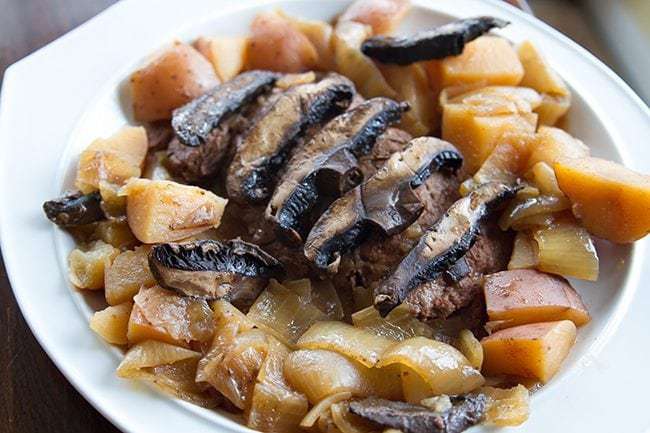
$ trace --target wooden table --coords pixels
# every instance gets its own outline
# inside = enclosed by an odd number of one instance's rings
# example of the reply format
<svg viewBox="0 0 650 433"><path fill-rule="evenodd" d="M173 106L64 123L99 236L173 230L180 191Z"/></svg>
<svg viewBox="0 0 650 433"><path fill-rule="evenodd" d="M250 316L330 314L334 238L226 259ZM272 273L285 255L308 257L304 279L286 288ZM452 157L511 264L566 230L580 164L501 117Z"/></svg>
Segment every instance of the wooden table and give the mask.
<svg viewBox="0 0 650 433"><path fill-rule="evenodd" d="M119 432L80 396L56 368L36 341L23 318L13 297L3 264L0 259L0 386L0 433L78 433ZM48 43L95 15L117 0L0 0L0 80L7 66Z"/></svg>

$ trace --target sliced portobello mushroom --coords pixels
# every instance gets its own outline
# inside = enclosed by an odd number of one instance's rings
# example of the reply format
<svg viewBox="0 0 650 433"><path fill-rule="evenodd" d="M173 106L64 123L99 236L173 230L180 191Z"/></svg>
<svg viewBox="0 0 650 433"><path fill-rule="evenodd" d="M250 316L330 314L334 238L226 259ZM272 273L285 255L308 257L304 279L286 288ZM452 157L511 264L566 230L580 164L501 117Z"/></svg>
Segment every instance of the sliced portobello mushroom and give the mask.
<svg viewBox="0 0 650 433"><path fill-rule="evenodd" d="M70 227L84 225L107 219L101 205L101 197L99 192L94 192L87 194L83 194L80 192L73 192L67 194L60 198L48 201L43 204L43 209L48 219L62 227Z"/></svg>
<svg viewBox="0 0 650 433"><path fill-rule="evenodd" d="M369 38L363 42L361 49L364 54L383 63L405 65L427 60L440 59L461 54L466 44L492 29L505 27L510 22L490 16L482 16L471 18L461 19L431 30L423 31L407 37L376 36Z"/></svg>
<svg viewBox="0 0 650 433"><path fill-rule="evenodd" d="M350 402L350 411L354 414L381 426L385 428L392 428L400 430L404 433L459 433L478 423L484 418L487 407L487 397L482 394L472 394L462 397L452 397L452 407L439 413L425 406L396 401L387 400L374 397Z"/></svg>
<svg viewBox="0 0 650 433"><path fill-rule="evenodd" d="M401 262L390 276L382 281L374 291L374 304L383 317L404 300L411 291L420 285L434 279L458 262L474 244L479 233L481 222L497 208L516 193L517 187L500 183L488 183L479 187L466 196L456 201L433 227L421 237L417 244Z"/></svg>
<svg viewBox="0 0 650 433"><path fill-rule="evenodd" d="M162 287L176 291L184 295L208 300L223 299L239 306L249 306L267 285L270 278L283 276L283 268L280 262L257 246L239 239L224 242L213 240L202 240L183 244L171 243L157 245L152 248L148 259L150 268L156 280Z"/></svg>
<svg viewBox="0 0 650 433"><path fill-rule="evenodd" d="M266 217L276 225L283 238L297 244L301 244L309 229L319 215L337 198L363 180L357 158L370 152L377 138L393 123L399 121L402 113L408 109L408 105L386 98L372 98L360 104L330 121L292 156L266 210Z"/></svg>
<svg viewBox="0 0 650 433"><path fill-rule="evenodd" d="M232 137L240 132L237 124L245 123L241 117L247 117L243 111L254 103L259 96L269 92L280 75L269 71L249 71L241 74L215 88L174 111L171 124L176 137L169 143L168 156L168 166L174 174L190 182L200 181L215 175L221 161L228 152Z"/></svg>
<svg viewBox="0 0 650 433"><path fill-rule="evenodd" d="M391 236L404 230L416 220L423 210L423 206L413 190L419 186L435 171L456 172L462 164L462 158L454 146L449 143L433 137L420 137L410 141L408 147L401 152L393 154L384 165L366 182L350 191L331 205L314 225L305 243L305 254L318 268L336 272L341 255L361 243L372 230L379 230L386 236Z"/></svg>
<svg viewBox="0 0 650 433"><path fill-rule="evenodd" d="M290 153L307 129L325 122L344 111L349 105L355 93L354 86L347 78L331 72L318 82L294 86L273 100L265 107L238 146L232 163L229 168L226 183L230 198L240 203L259 204L266 202L273 190L276 180Z"/></svg>

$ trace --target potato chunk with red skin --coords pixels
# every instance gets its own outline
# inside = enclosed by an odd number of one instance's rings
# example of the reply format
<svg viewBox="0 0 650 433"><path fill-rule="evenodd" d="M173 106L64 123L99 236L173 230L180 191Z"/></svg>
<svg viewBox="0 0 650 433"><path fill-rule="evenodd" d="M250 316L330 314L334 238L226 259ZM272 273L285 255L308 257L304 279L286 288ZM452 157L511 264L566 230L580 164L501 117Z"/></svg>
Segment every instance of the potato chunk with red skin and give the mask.
<svg viewBox="0 0 650 433"><path fill-rule="evenodd" d="M289 19L276 12L265 12L257 15L252 22L248 51L248 69L259 69L293 73L307 71L315 68L318 64L318 52L307 36L294 27Z"/></svg>
<svg viewBox="0 0 650 433"><path fill-rule="evenodd" d="M581 224L591 233L599 237L618 243L630 243L645 237L650 231L650 176L640 174L614 162L592 157L585 158L561 159L553 165L560 189L570 198L574 215L579 219Z"/></svg>
<svg viewBox="0 0 650 433"><path fill-rule="evenodd" d="M409 0L357 0L348 7L339 17L339 21L353 21L372 26L373 34L387 34L393 32L409 10L411 5Z"/></svg>
<svg viewBox="0 0 650 433"><path fill-rule="evenodd" d="M589 314L579 295L564 278L534 270L522 269L499 272L486 276L483 285L488 316L491 321L503 321L498 327L505 328L530 323L564 320L571 320L577 327L586 324L590 319Z"/></svg>
<svg viewBox="0 0 650 433"><path fill-rule="evenodd" d="M127 196L127 220L130 228L138 240L146 244L170 242L190 237L214 227L219 226L227 201L211 192L198 187L180 184L175 182L159 180L133 179L125 186L121 193Z"/></svg>
<svg viewBox="0 0 650 433"><path fill-rule="evenodd" d="M487 375L499 375L503 374L535 379L547 383L557 372L575 342L576 334L576 328L573 322L568 320L563 321L528 324L505 329L494 333L482 339L481 343L484 351L484 360L482 368L482 372Z"/></svg>
<svg viewBox="0 0 650 433"><path fill-rule="evenodd" d="M82 192L87 193L102 189L104 184L122 186L128 179L140 176L142 167L147 153L148 143L146 132L143 127L125 127L111 137L96 139L80 154L75 184ZM101 198L106 199L103 193Z"/></svg>
<svg viewBox="0 0 650 433"><path fill-rule="evenodd" d="M143 68L133 73L130 79L130 85L134 116L137 121L149 121L162 120L171 118L173 110L185 104L219 84L219 81L210 62L194 48L186 44L176 42Z"/></svg>

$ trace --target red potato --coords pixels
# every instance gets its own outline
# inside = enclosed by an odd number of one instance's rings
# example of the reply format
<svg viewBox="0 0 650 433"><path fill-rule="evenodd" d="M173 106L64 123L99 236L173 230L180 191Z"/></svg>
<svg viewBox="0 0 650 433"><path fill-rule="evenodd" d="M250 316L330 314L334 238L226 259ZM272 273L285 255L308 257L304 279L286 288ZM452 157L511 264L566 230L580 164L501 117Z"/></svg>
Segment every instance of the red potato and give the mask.
<svg viewBox="0 0 650 433"><path fill-rule="evenodd" d="M257 15L251 25L251 31L248 52L248 69L261 69L292 73L301 72L313 69L318 65L318 52L307 36L300 32L289 19L276 12L265 12Z"/></svg>
<svg viewBox="0 0 650 433"><path fill-rule="evenodd" d="M563 320L571 320L577 327L589 322L590 316L580 296L571 286L567 280L561 277L527 269L520 269L500 272L486 276L483 285L488 316L490 321L501 321L498 328L506 328L523 324Z"/></svg>
<svg viewBox="0 0 650 433"><path fill-rule="evenodd" d="M576 328L573 322L568 320L563 321L529 324L514 327L502 330L484 338L481 342L484 352L484 360L482 368L482 372L487 375L499 375L503 374L535 379L547 383L557 372L575 342L576 334Z"/></svg>
<svg viewBox="0 0 650 433"><path fill-rule="evenodd" d="M143 68L133 73L130 79L131 92L134 115L137 121L149 121L162 120L171 118L172 111L204 93L220 83L210 62L195 49L187 44L177 42L167 49Z"/></svg>
<svg viewBox="0 0 650 433"><path fill-rule="evenodd" d="M357 0L344 11L339 18L339 22L348 21L353 21L372 26L373 34L388 34L395 30L406 14L410 9L411 5L409 0Z"/></svg>

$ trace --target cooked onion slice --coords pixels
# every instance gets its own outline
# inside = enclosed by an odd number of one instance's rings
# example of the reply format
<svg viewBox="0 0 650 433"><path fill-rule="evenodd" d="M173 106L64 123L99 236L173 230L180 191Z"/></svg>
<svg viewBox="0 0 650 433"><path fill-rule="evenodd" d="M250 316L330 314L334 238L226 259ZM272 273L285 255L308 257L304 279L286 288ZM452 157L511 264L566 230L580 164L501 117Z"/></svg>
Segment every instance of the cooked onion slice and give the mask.
<svg viewBox="0 0 650 433"><path fill-rule="evenodd" d="M486 386L480 389L480 393L484 395L488 398L487 405L487 411L485 417L485 422L493 424L500 427L521 425L528 419L529 413L529 391L524 385L519 385L509 389L503 389Z"/></svg>
<svg viewBox="0 0 650 433"><path fill-rule="evenodd" d="M339 402L331 406L331 412L333 421L336 426L343 433L369 433L377 430L374 424L350 412L348 402Z"/></svg>
<svg viewBox="0 0 650 433"><path fill-rule="evenodd" d="M517 232L514 243L513 251L511 257L508 267L509 270L518 269L526 269L535 268L538 263L538 248L537 243L530 233L526 232Z"/></svg>
<svg viewBox="0 0 650 433"><path fill-rule="evenodd" d="M383 367L395 364L408 367L416 373L431 387L432 395L445 394L463 394L471 391L482 385L484 380L481 374L473 368L463 354L453 347L444 343L422 337L415 337L399 343L388 349L383 355L376 367Z"/></svg>
<svg viewBox="0 0 650 433"><path fill-rule="evenodd" d="M327 319L326 315L317 308L291 290L272 280L270 285L258 298L248 312L247 317L259 327L277 338L286 345L293 346L301 335L313 324L318 321Z"/></svg>
<svg viewBox="0 0 650 433"><path fill-rule="evenodd" d="M569 209L571 205L567 198L562 196L558 196L540 195L541 196L528 198L521 200L515 200L505 209L499 221L499 225L502 230L507 230L522 220L529 217L554 213Z"/></svg>
<svg viewBox="0 0 650 433"><path fill-rule="evenodd" d="M300 423L300 427L307 428L312 427L325 411L328 411L333 404L346 400L352 397L352 393L345 391L330 396L325 398L313 406L307 414Z"/></svg>
<svg viewBox="0 0 650 433"><path fill-rule="evenodd" d="M297 342L297 346L302 349L325 349L340 353L358 362L367 367L372 367L377 363L384 352L395 343L394 340L379 336L365 330L341 322L333 321L322 321L314 324L307 330Z"/></svg>
<svg viewBox="0 0 650 433"><path fill-rule="evenodd" d="M352 315L352 319L354 326L367 330L381 337L393 340L400 341L417 336L432 337L434 333L430 326L418 320L409 313L407 306L399 306L392 311L383 319L379 313L375 308L371 306L357 312Z"/></svg>
<svg viewBox="0 0 650 433"><path fill-rule="evenodd" d="M539 247L539 261L537 268L543 271L591 281L597 281L599 270L599 259L591 237L586 229L573 222L562 222L534 231L534 237Z"/></svg>

